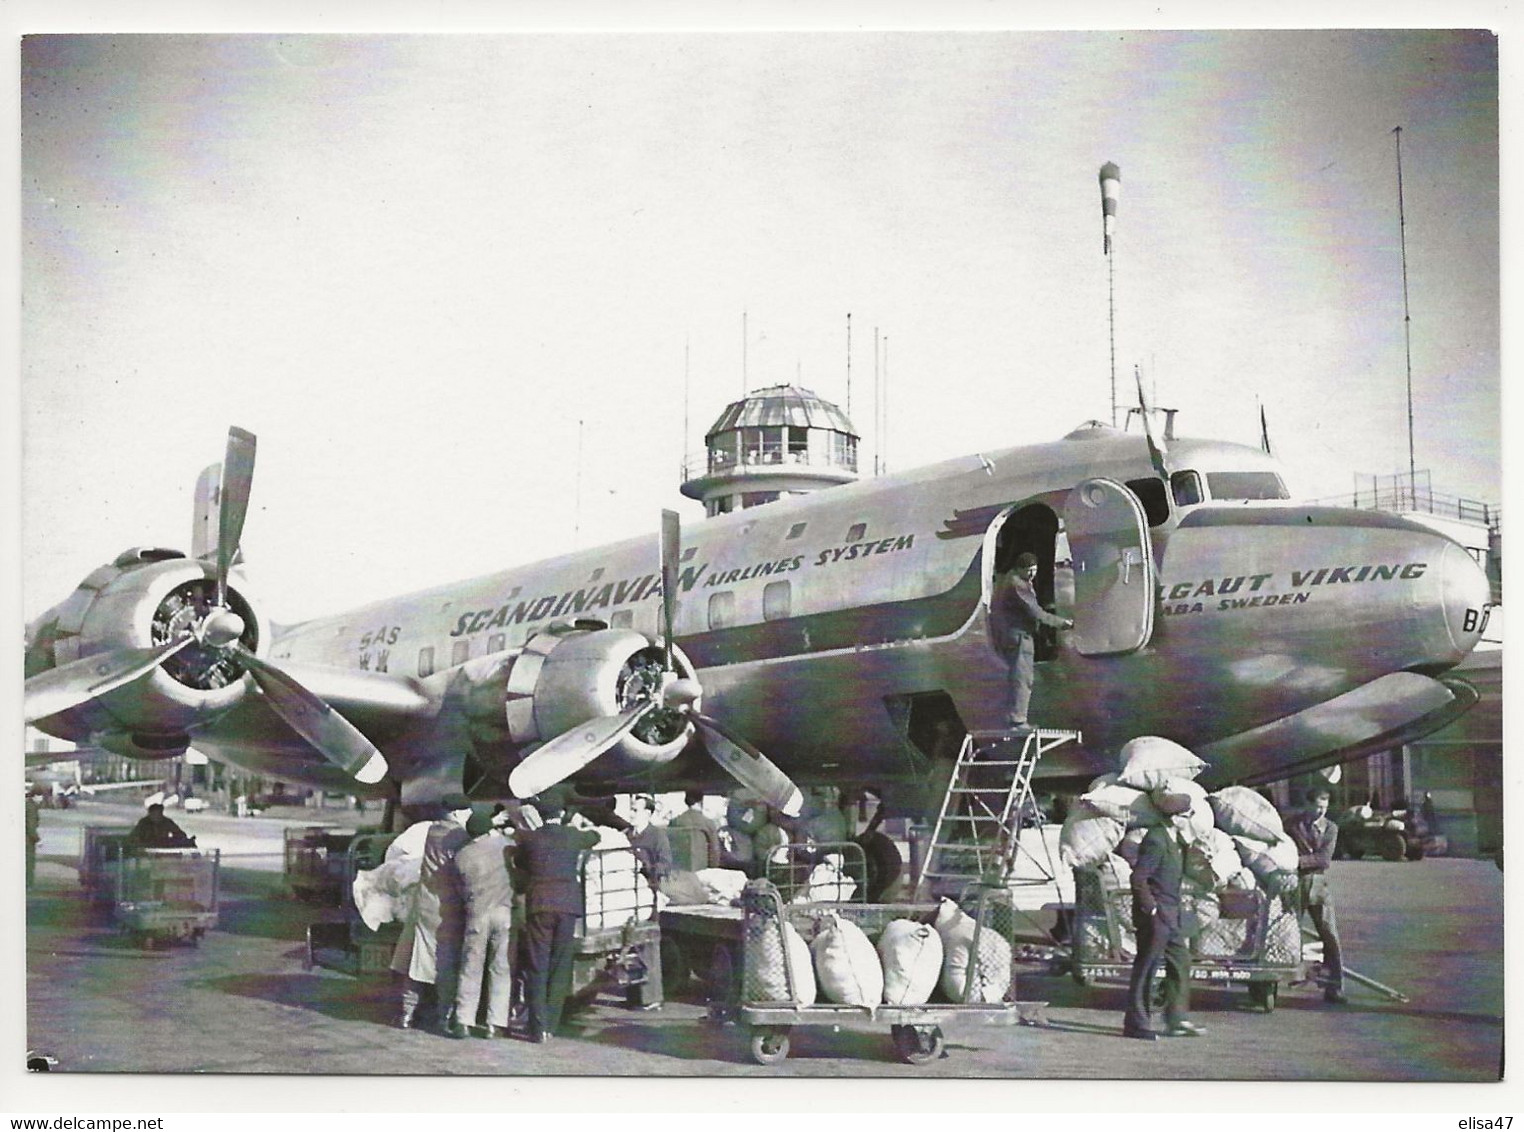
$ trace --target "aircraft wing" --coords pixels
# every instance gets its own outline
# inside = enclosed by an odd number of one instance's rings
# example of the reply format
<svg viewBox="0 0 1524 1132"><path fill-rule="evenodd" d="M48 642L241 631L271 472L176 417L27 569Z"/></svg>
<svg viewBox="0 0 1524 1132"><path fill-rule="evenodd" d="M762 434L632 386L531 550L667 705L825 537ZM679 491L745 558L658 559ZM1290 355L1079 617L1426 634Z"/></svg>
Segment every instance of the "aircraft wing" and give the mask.
<svg viewBox="0 0 1524 1132"><path fill-rule="evenodd" d="M1292 774L1399 747L1449 724L1476 703L1480 696L1471 685L1453 676L1439 680L1407 671L1387 675L1316 706L1198 748L1196 753L1209 764L1202 776L1203 785L1238 783L1251 785L1280 779Z"/></svg>

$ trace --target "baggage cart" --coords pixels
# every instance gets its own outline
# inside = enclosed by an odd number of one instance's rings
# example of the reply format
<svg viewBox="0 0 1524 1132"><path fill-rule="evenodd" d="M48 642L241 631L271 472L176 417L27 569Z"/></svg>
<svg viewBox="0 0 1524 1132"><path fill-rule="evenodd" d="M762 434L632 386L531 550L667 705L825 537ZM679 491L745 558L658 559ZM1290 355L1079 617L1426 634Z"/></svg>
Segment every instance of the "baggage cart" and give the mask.
<svg viewBox="0 0 1524 1132"><path fill-rule="evenodd" d="M353 882L357 872L376 868L384 862L386 850L398 835L393 833L365 832L347 836L345 848L338 854L342 875L338 902L343 918L318 921L309 925L306 934L307 950L305 964L308 969L320 964L358 977L387 971L402 927L399 921L388 922L373 930L366 925L354 903Z"/></svg>
<svg viewBox="0 0 1524 1132"><path fill-rule="evenodd" d="M656 914L655 888L639 869L637 856L628 848L586 850L579 861L579 876L585 904L576 926L572 995L587 998L605 988L622 994L628 1006L639 1009L658 1009L663 1003L660 924Z"/></svg>
<svg viewBox="0 0 1524 1132"><path fill-rule="evenodd" d="M1267 1014L1275 1009L1282 983L1298 983L1305 979L1296 889L1294 883L1286 894L1274 894L1261 889L1204 892L1189 886L1182 894L1182 921L1192 939L1191 980L1208 985L1245 985L1252 1004ZM1129 980L1135 950L1130 887L1111 883L1102 868L1076 868L1074 913L1071 942L1071 975L1081 986L1095 980Z"/></svg>
<svg viewBox="0 0 1524 1132"><path fill-rule="evenodd" d="M340 907L347 878L346 854L355 832L323 826L287 827L284 833L284 873L287 885L300 901Z"/></svg>
<svg viewBox="0 0 1524 1132"><path fill-rule="evenodd" d="M743 896L743 962L739 1019L748 1029L749 1054L761 1065L777 1064L788 1056L792 1029L802 1026L839 1026L857 1021L887 1025L896 1054L908 1064L923 1064L944 1056L944 1026L973 1023L992 1024L1038 1023L1044 1003L1020 1003L1016 1000L1015 919L1008 891L973 885L959 895L958 903L976 922L963 996L976 1002L937 1001L941 987L927 1003L916 1005L846 1005L820 1001L810 1005L797 1004L793 966L786 960L785 921L810 945L833 914L858 925L875 945L886 924L898 918L933 924L939 904L784 903L776 887L764 881L750 884ZM1004 946L991 946L984 938L987 932L998 935ZM999 1001L977 1001L986 995ZM785 988L782 1000L776 992Z"/></svg>
<svg viewBox="0 0 1524 1132"><path fill-rule="evenodd" d="M146 948L155 948L162 942L184 941L198 946L201 938L218 923L220 850L214 849L182 848L178 849L141 849L120 854L117 859L115 917L119 927Z"/></svg>
<svg viewBox="0 0 1524 1132"><path fill-rule="evenodd" d="M731 904L671 904L659 912L664 985L669 989L684 986L691 976L703 982L712 1017L724 1020L733 1018L740 999L741 948L743 912ZM869 869L863 844L852 841L792 843L776 849L762 868L763 875L776 886L784 903L827 900L866 903Z"/></svg>
<svg viewBox="0 0 1524 1132"><path fill-rule="evenodd" d="M91 903L109 908L116 900L118 864L124 851L125 841L133 827L129 825L86 825L82 831L82 847L77 876Z"/></svg>

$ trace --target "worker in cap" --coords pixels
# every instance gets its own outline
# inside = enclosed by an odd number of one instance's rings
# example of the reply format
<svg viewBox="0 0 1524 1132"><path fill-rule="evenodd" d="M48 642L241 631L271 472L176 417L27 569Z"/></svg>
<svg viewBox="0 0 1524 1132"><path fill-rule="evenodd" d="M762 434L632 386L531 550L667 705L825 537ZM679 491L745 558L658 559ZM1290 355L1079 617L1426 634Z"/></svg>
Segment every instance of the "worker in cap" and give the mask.
<svg viewBox="0 0 1524 1132"><path fill-rule="evenodd" d="M460 877L464 906L464 926L458 989L455 1000L455 1020L460 1028L450 1030L453 1037L463 1037L467 1031L481 1037L509 1037L514 945L514 890L509 864L514 842L508 811L500 804L491 816L479 819L483 830L455 854L455 867ZM484 990L486 999L485 1018L477 1025Z"/></svg>
<svg viewBox="0 0 1524 1132"><path fill-rule="evenodd" d="M392 970L403 978L398 1026L403 1029L414 1029L415 1017L425 986L434 986L438 1026L443 1032L458 1036L464 1032L464 1024L453 1016L458 986L459 960L465 924L464 902L459 872L454 861L457 853L470 839L466 826L472 815L471 803L463 793L453 792L440 799L444 816L431 824L426 835L418 885L411 914L392 957Z"/></svg>
<svg viewBox="0 0 1524 1132"><path fill-rule="evenodd" d="M1346 1003L1341 946L1336 922L1333 899L1327 883L1326 873L1332 862L1339 832L1337 824L1327 817L1331 792L1321 785L1312 787L1306 793L1307 807L1286 824L1286 831L1298 849L1298 894L1301 907L1311 919L1322 945L1325 980L1324 998L1326 1002L1337 1005Z"/></svg>
<svg viewBox="0 0 1524 1132"><path fill-rule="evenodd" d="M581 854L597 846L598 834L566 823L564 796L548 790L532 800L544 823L520 836L513 856L525 895L524 952L524 992L528 1016L528 1041L547 1042L558 1028L571 984L576 922L584 907L579 868Z"/></svg>
<svg viewBox="0 0 1524 1132"><path fill-rule="evenodd" d="M1164 817L1164 823L1148 829L1141 843L1131 876L1133 922L1136 935L1136 950L1131 972L1123 1030L1125 1037L1154 1041L1160 1032L1153 1026L1151 1014L1152 977L1162 960L1164 967L1164 1035L1174 1037L1196 1037L1206 1032L1186 1017L1189 1006L1190 951L1181 916L1181 891L1184 875L1184 844L1194 800L1190 794L1165 790L1151 794L1155 807Z"/></svg>
<svg viewBox="0 0 1524 1132"><path fill-rule="evenodd" d="M1018 735L1028 734L1031 730L1027 717L1034 676L1035 654L1035 635L1040 624L1059 629L1072 629L1073 621L1045 610L1040 603L1034 584L1039 569L1036 555L1024 551L1015 560L1012 566L996 578L990 602L990 624L993 645L1008 665L1008 698L1007 727Z"/></svg>

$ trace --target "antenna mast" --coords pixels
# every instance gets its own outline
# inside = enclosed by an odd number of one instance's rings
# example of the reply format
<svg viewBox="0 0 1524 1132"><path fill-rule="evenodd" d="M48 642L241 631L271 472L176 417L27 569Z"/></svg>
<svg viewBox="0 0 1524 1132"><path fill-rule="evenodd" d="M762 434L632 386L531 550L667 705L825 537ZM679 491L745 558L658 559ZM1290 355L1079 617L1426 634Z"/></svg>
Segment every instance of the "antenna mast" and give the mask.
<svg viewBox="0 0 1524 1132"><path fill-rule="evenodd" d="M1396 140L1396 160L1404 313L1404 324L1406 363L1407 416L1410 479L1409 490L1415 492L1414 422L1412 384L1411 331L1407 261L1405 235L1405 218L1401 153L1401 136L1402 128L1398 126L1393 129Z"/></svg>
<svg viewBox="0 0 1524 1132"><path fill-rule="evenodd" d="M747 313L743 309L742 342L742 397L745 398L748 392L747 351L748 346Z"/></svg>
<svg viewBox="0 0 1524 1132"><path fill-rule="evenodd" d="M1108 268L1108 309L1110 365L1111 423L1114 428L1117 423L1117 405L1115 343L1114 265L1113 243L1120 186L1120 169L1115 163L1108 162L1101 167L1099 175L1103 210L1103 253L1106 257Z"/></svg>
<svg viewBox="0 0 1524 1132"><path fill-rule="evenodd" d="M846 415L850 420L851 412L851 363L852 359L851 348L851 314L849 311L846 316Z"/></svg>

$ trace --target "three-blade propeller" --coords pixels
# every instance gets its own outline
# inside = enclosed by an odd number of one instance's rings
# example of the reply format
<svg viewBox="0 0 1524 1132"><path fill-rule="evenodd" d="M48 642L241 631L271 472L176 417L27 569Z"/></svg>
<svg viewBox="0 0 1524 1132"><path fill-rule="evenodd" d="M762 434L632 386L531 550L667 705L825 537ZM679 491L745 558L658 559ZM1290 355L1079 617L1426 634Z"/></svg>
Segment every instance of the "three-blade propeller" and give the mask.
<svg viewBox="0 0 1524 1132"><path fill-rule="evenodd" d="M82 704L143 677L167 659L191 644L235 653L275 713L331 763L364 784L378 783L388 770L386 761L373 744L356 728L293 677L269 661L257 657L240 642L245 622L227 603L227 578L238 552L249 504L256 450L255 435L235 427L230 429L222 472L218 533L214 559L215 603L200 620L173 640L153 647L130 647L87 657L37 675L25 682L24 713L28 723Z"/></svg>
<svg viewBox="0 0 1524 1132"><path fill-rule="evenodd" d="M660 568L662 580L663 674L660 699L653 698L615 715L596 718L552 739L530 753L510 774L509 787L518 798L530 797L582 770L629 733L647 714L660 706L681 712L703 734L705 750L732 777L789 817L800 814L804 796L790 778L753 746L696 708L703 691L696 680L679 675L673 661L673 627L681 546L679 515L664 509L660 531Z"/></svg>

